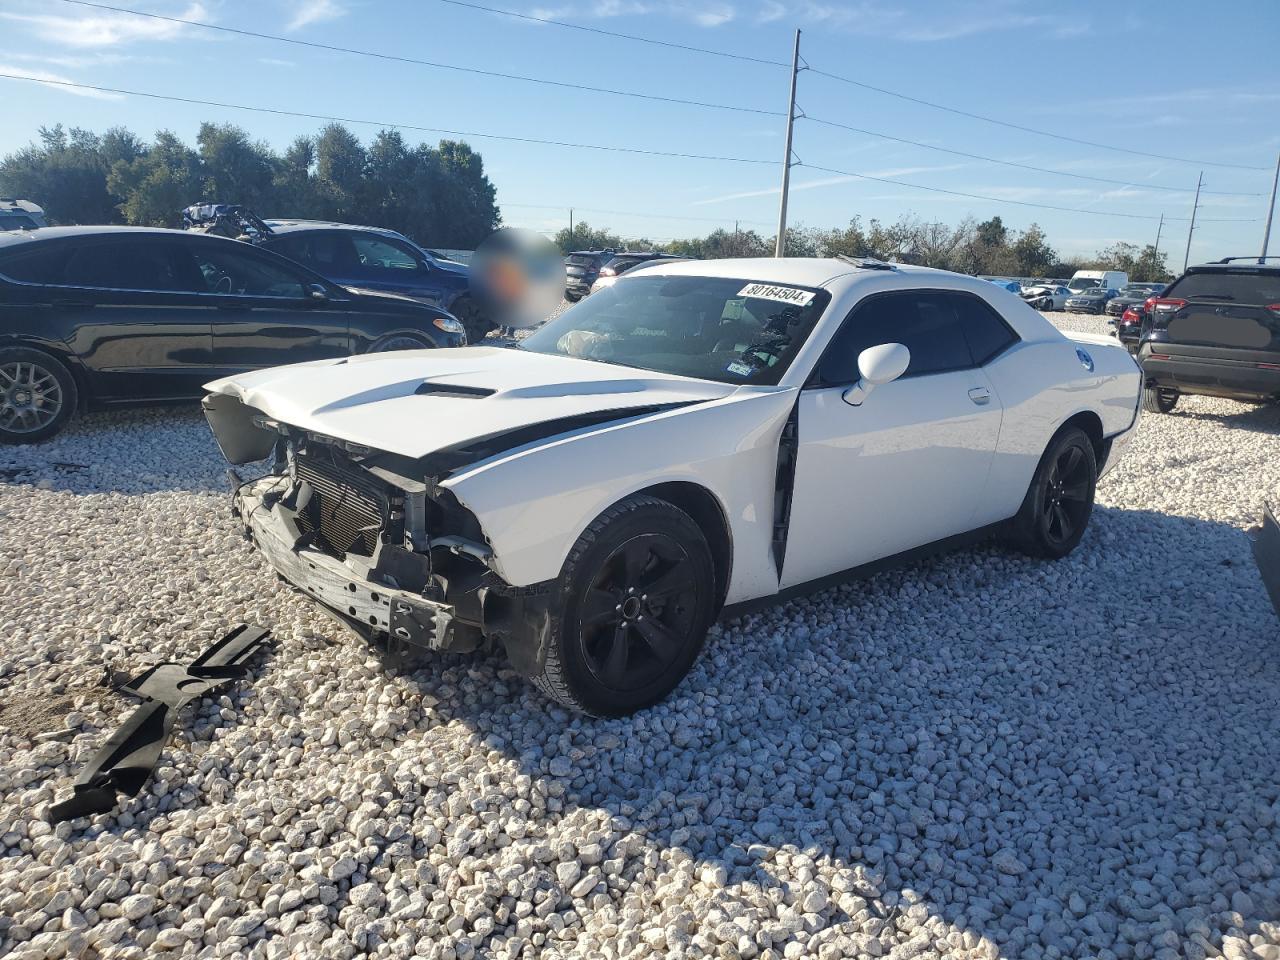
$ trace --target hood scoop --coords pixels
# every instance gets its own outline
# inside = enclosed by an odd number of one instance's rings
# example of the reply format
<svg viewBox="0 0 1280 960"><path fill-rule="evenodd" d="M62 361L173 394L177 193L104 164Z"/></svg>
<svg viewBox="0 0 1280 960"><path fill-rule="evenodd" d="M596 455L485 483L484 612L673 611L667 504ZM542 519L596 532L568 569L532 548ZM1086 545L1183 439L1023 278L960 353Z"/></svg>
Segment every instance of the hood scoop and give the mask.
<svg viewBox="0 0 1280 960"><path fill-rule="evenodd" d="M488 388L441 382L425 381L414 390L415 395L424 396L435 396L462 399L481 399L494 395L496 390Z"/></svg>

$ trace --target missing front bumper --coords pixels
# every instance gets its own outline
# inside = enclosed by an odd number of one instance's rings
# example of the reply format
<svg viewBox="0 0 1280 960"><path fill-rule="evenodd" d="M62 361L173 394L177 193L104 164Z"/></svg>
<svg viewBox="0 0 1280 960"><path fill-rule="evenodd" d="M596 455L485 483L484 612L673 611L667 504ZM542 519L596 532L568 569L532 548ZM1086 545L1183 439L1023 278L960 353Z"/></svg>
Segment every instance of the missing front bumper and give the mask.
<svg viewBox="0 0 1280 960"><path fill-rule="evenodd" d="M385 634L409 645L432 650L453 649L459 630L454 606L397 586L384 572L393 558L382 554L397 551L412 559L410 552L380 544L371 559L350 554L341 560L308 544L308 538L298 526L296 514L281 501L285 480L280 477L270 477L238 487L232 500L249 537L281 578L361 630Z"/></svg>

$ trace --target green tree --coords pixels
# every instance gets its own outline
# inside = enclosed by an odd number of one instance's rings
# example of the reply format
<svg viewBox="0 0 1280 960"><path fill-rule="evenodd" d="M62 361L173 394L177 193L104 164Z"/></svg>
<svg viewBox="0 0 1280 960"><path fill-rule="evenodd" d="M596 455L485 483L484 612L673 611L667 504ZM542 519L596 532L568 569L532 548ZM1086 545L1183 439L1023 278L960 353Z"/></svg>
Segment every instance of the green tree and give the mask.
<svg viewBox="0 0 1280 960"><path fill-rule="evenodd" d="M553 242L566 254L576 250L602 250L606 249L623 250L625 245L621 237L607 228L594 229L585 221L579 221L574 224L572 232L566 227L557 232Z"/></svg>
<svg viewBox="0 0 1280 960"><path fill-rule="evenodd" d="M1047 273L1052 265L1057 259L1057 255L1048 244L1044 233L1037 223L1033 223L1021 233L1012 245L1012 251L1016 261L1015 273L1019 276L1041 276Z"/></svg>
<svg viewBox="0 0 1280 960"><path fill-rule="evenodd" d="M239 203L258 211L264 210L273 196L275 168L278 161L267 145L251 141L244 130L232 124L202 123L197 134L203 189L200 196L192 198L191 202L206 199L212 202Z"/></svg>
<svg viewBox="0 0 1280 960"><path fill-rule="evenodd" d="M126 221L131 224L175 227L180 225L182 208L202 199L203 185L199 156L169 131L159 131L150 149L130 162L119 161L113 167L108 180L109 189L125 198L120 207Z"/></svg>
<svg viewBox="0 0 1280 960"><path fill-rule="evenodd" d="M121 198L109 189L107 181L109 167L104 157L104 140L86 129L41 126L38 133L40 140L0 160L0 195L29 199L41 205L52 223L119 223L122 217L118 206ZM120 130L108 131L110 156L125 159L137 145Z"/></svg>

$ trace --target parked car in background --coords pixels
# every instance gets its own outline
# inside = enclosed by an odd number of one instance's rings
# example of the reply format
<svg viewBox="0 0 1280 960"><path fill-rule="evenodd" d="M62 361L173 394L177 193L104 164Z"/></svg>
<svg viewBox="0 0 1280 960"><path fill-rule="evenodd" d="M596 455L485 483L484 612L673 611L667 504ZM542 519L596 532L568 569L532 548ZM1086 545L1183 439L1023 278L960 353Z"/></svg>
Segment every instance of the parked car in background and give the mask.
<svg viewBox="0 0 1280 960"><path fill-rule="evenodd" d="M1127 308L1139 306L1150 297L1159 295L1164 288L1165 284L1151 283L1130 284L1119 291L1115 297L1108 301L1105 312L1108 316L1115 317L1121 316Z"/></svg>
<svg viewBox="0 0 1280 960"><path fill-rule="evenodd" d="M1067 312L1077 313L1100 314L1104 313L1107 303L1118 293L1118 289L1113 289L1100 286L1092 286L1074 294L1066 300L1064 308Z"/></svg>
<svg viewBox="0 0 1280 960"><path fill-rule="evenodd" d="M591 293L614 284L619 276L638 268L664 262L683 260L688 258L655 252L633 253L629 252L617 255L608 261L600 270L597 280L592 284Z"/></svg>
<svg viewBox="0 0 1280 960"><path fill-rule="evenodd" d="M0 443L35 442L57 433L78 408L127 402L198 398L208 380L246 370L388 350L465 345L462 324L443 311L407 297L352 291L272 252L229 239L184 231L126 227L58 227L0 234Z"/></svg>
<svg viewBox="0 0 1280 960"><path fill-rule="evenodd" d="M1093 270L1078 270L1066 285L1075 293L1082 293L1095 288L1106 289L1115 292L1129 285L1127 273L1123 271Z"/></svg>
<svg viewBox="0 0 1280 960"><path fill-rule="evenodd" d="M982 277L986 280L1016 295L1021 295L1022 287L1018 281L1007 278L991 277Z"/></svg>
<svg viewBox="0 0 1280 960"><path fill-rule="evenodd" d="M1066 286L1058 284L1042 284L1034 286L1024 287L1021 294L1022 298L1035 309L1043 311L1058 311L1064 309L1067 299L1073 294Z"/></svg>
<svg viewBox="0 0 1280 960"><path fill-rule="evenodd" d="M184 222L189 229L244 240L292 259L331 281L353 289L394 294L410 297L449 312L462 323L472 343L484 338L494 326L481 312L470 292L470 271L466 265L443 259L394 230L333 222L289 219L260 219L242 206L221 204L197 204L184 210Z"/></svg>
<svg viewBox="0 0 1280 960"><path fill-rule="evenodd" d="M598 715L622 716L664 698L691 669L716 616L812 591L967 540L999 533L1035 557L1059 559L1077 547L1090 520L1096 481L1121 457L1138 418L1139 371L1105 336L1066 336L1031 308L972 277L869 260L763 258L657 263L568 309L511 349L484 347L369 358L246 374L210 384L205 409L223 451L234 464L278 456L268 476L239 487L232 502L258 549L284 579L373 638L386 634L425 652L503 648L515 669L564 706Z"/></svg>
<svg viewBox="0 0 1280 960"><path fill-rule="evenodd" d="M30 201L5 197L0 197L0 232L8 231L36 229L47 225L43 209L38 205Z"/></svg>
<svg viewBox="0 0 1280 960"><path fill-rule="evenodd" d="M570 302L576 302L589 294L593 285L598 278L601 270L617 253L611 249L599 251L573 251L565 257L566 279L565 298Z"/></svg>
<svg viewBox="0 0 1280 960"><path fill-rule="evenodd" d="M1152 412L1169 413L1183 394L1197 394L1256 402L1280 401L1280 256L1260 262L1257 256L1231 258L1191 267L1159 296L1151 299L1142 322L1137 357L1144 376L1144 408Z"/></svg>

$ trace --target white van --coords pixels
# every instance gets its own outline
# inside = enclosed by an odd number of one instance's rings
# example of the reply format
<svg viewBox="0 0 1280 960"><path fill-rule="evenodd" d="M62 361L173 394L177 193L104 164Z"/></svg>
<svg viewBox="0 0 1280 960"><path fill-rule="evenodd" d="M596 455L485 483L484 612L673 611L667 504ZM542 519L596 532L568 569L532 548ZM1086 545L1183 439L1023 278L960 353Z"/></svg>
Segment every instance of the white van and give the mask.
<svg viewBox="0 0 1280 960"><path fill-rule="evenodd" d="M1110 289L1118 290L1128 285L1128 277L1125 271L1079 270L1075 274L1066 286L1076 294L1092 288Z"/></svg>

